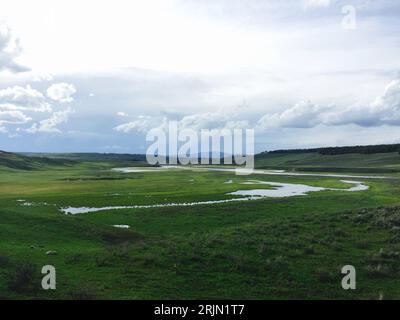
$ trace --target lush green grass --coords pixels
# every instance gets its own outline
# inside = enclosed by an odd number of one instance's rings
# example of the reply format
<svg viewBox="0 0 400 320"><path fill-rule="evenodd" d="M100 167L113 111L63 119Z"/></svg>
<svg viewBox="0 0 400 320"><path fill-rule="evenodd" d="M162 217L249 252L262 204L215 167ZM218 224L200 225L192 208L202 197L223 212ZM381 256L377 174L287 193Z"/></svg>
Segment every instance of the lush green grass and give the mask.
<svg viewBox="0 0 400 320"><path fill-rule="evenodd" d="M117 173L110 170L113 164L97 161L64 166L42 166L40 170L27 171L6 169L0 169L0 298L20 298L73 299L86 298L139 299L168 298L304 299L369 298L400 298L399 288L400 236L397 226L400 209L374 214L360 209L399 204L400 183L398 179L373 180L361 179L371 187L368 191L355 192L325 191L312 193L307 196L188 207L174 207L114 210L70 216L61 213L58 208L66 206L103 206L215 200L231 198L225 193L255 186L239 184L248 179L280 182L301 183L316 186L342 188L349 187L338 179L306 176L236 176L232 173L182 170L166 170L162 172ZM57 291L40 290L40 268L48 263L57 268ZM357 267L357 291L344 291L340 285L341 277L340 268L348 263ZM33 276L26 281L32 286L16 285L22 273ZM127 224L132 227L128 230L113 228L113 224ZM20 199L37 204L32 206L21 206ZM57 255L45 255L50 250L57 251ZM224 184L231 179L233 184Z"/></svg>

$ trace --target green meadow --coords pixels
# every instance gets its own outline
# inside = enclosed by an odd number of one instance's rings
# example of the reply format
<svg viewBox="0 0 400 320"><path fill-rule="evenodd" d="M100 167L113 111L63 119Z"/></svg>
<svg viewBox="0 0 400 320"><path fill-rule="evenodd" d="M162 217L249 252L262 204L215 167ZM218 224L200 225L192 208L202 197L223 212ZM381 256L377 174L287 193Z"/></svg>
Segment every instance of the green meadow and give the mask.
<svg viewBox="0 0 400 320"><path fill-rule="evenodd" d="M75 156L71 159L14 156L11 160L6 154L0 167L0 299L400 299L400 196L399 153L365 155L353 154L330 156L314 154L257 156L256 167L305 172L386 175L389 179L345 179L361 181L369 186L368 190L352 192L333 190L312 192L307 195L281 198L265 198L249 201L189 206L108 210L67 216L59 209L67 207L101 207L196 202L231 199L227 193L245 189L272 188L267 185L249 185L241 183L251 180L291 183L330 188L350 188L337 177L268 175L238 176L231 172L218 171L169 169L164 171L123 173L110 170L115 167L144 165L140 159L106 159ZM43 290L41 286L41 267L52 264L57 270L57 290ZM345 265L354 265L357 271L357 290L343 290L341 268ZM116 228L112 225L130 225L129 229Z"/></svg>

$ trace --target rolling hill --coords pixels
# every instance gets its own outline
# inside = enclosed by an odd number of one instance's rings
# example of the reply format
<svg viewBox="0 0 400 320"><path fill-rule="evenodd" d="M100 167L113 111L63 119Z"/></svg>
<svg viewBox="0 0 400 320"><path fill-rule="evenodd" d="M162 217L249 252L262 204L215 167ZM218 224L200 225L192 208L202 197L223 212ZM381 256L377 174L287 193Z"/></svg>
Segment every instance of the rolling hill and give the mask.
<svg viewBox="0 0 400 320"><path fill-rule="evenodd" d="M306 149L278 150L262 152L255 156L255 167L261 169L280 169L298 171L325 172L346 172L395 173L400 172L400 144L394 144L390 145L382 145L337 147ZM90 153L13 153L0 151L0 167L5 167L14 169L27 170L41 169L46 166L66 166L81 163L103 163L107 165L124 166L142 166L147 164L145 155L137 154Z"/></svg>
<svg viewBox="0 0 400 320"><path fill-rule="evenodd" d="M256 155L255 162L257 168L272 169L279 169L303 171L313 171L360 172L393 173L400 172L400 145L377 145L365 146L343 147L320 148L314 149L280 150L265 152Z"/></svg>
<svg viewBox="0 0 400 320"><path fill-rule="evenodd" d="M29 157L13 153L2 151L0 149L0 167L23 170L30 170L39 169L50 166L65 166L72 165L76 163L76 161L67 159L57 159L45 157Z"/></svg>

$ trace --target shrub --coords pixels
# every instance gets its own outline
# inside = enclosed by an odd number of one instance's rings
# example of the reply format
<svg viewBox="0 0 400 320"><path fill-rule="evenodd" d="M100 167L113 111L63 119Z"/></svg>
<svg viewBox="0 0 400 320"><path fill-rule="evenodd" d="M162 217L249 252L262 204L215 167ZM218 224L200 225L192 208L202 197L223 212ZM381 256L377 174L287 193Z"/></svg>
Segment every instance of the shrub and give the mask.
<svg viewBox="0 0 400 320"><path fill-rule="evenodd" d="M266 260L265 266L266 270L270 271L274 271L278 272L286 270L288 266L288 262L286 258L283 256L280 255L273 258L269 259Z"/></svg>
<svg viewBox="0 0 400 320"><path fill-rule="evenodd" d="M366 241L362 241L364 240L360 241L359 241L355 243L355 247L359 249L366 249L370 248L370 243Z"/></svg>
<svg viewBox="0 0 400 320"><path fill-rule="evenodd" d="M35 287L35 275L37 271L37 267L33 264L28 262L25 262L18 265L17 264L16 270L14 276L11 281L10 288L18 292L26 291L30 291L34 289Z"/></svg>
<svg viewBox="0 0 400 320"><path fill-rule="evenodd" d="M156 255L152 254L147 254L143 256L143 265L150 267L157 265L158 259Z"/></svg>
<svg viewBox="0 0 400 320"><path fill-rule="evenodd" d="M255 264L245 256L243 255L233 256L233 264L232 269L235 271L242 273L253 273L257 272L257 265Z"/></svg>
<svg viewBox="0 0 400 320"><path fill-rule="evenodd" d="M317 279L321 282L328 282L332 280L333 280L334 277L332 273L324 270L317 270L316 273Z"/></svg>
<svg viewBox="0 0 400 320"><path fill-rule="evenodd" d="M314 254L315 252L315 251L314 247L310 246L306 247L305 247L303 251L305 254Z"/></svg>
<svg viewBox="0 0 400 320"><path fill-rule="evenodd" d="M66 260L67 265L68 264L76 264L82 261L83 255L81 254L75 254L73 255L69 258Z"/></svg>
<svg viewBox="0 0 400 320"><path fill-rule="evenodd" d="M0 255L0 267L8 265L9 261L8 257L3 255Z"/></svg>
<svg viewBox="0 0 400 320"><path fill-rule="evenodd" d="M332 242L330 246L332 246L330 247L336 251L341 251L343 250L343 246L338 242L334 241L335 242Z"/></svg>
<svg viewBox="0 0 400 320"><path fill-rule="evenodd" d="M82 287L76 288L71 291L70 294L71 298L74 300L91 300L96 299L96 294L94 289L88 286L84 286Z"/></svg>
<svg viewBox="0 0 400 320"><path fill-rule="evenodd" d="M129 243L127 243L125 242L112 248L112 252L115 257L121 258L125 258L125 259L129 257L130 246Z"/></svg>
<svg viewBox="0 0 400 320"><path fill-rule="evenodd" d="M393 271L390 265L384 264L379 264L377 265L369 265L365 266L365 270L369 276L378 277L389 276L393 274Z"/></svg>
<svg viewBox="0 0 400 320"><path fill-rule="evenodd" d="M103 254L105 255L97 256L96 259L96 265L99 267L107 267L112 266L113 258L110 254Z"/></svg>
<svg viewBox="0 0 400 320"><path fill-rule="evenodd" d="M266 246L268 245L264 242L260 244L259 247L258 251L260 255L261 254L262 255L266 253L267 251L268 246Z"/></svg>

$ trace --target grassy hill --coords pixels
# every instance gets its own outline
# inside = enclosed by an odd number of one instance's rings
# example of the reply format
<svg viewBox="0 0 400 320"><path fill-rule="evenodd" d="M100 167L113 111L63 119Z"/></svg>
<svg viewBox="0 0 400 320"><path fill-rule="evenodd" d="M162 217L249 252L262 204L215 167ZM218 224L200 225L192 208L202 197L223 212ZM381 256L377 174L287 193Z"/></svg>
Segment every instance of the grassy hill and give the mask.
<svg viewBox="0 0 400 320"><path fill-rule="evenodd" d="M90 163L98 165L102 164L105 166L137 166L146 165L146 160L145 155L125 154L112 154L90 153L13 153L2 151L0 149L0 169L33 170L38 170L53 166L63 167L64 166L70 166L85 163L90 164Z"/></svg>
<svg viewBox="0 0 400 320"><path fill-rule="evenodd" d="M146 161L146 156L139 154L126 154L104 153L21 153L20 155L26 156L32 158L45 158L54 160L58 161L62 160L66 160L88 165L102 165L105 167L122 166L120 167L129 166L141 166L148 165Z"/></svg>
<svg viewBox="0 0 400 320"><path fill-rule="evenodd" d="M350 172L391 173L400 172L400 155L397 149L397 145L383 145L379 146L365 146L347 147L293 150L281 150L259 153L255 158L256 167L267 169L280 169L302 171L329 172Z"/></svg>
<svg viewBox="0 0 400 320"><path fill-rule="evenodd" d="M129 162L142 162L146 161L146 156L143 154L127 154L105 153L20 153L24 156L35 157L42 157L54 159L65 159L84 162L94 161L99 162L118 162L122 161Z"/></svg>
<svg viewBox="0 0 400 320"><path fill-rule="evenodd" d="M375 173L400 173L400 145L386 145L339 147L308 149L280 150L265 152L256 155L255 160L256 168L263 169L280 169L298 171L323 172L344 172ZM145 155L135 154L93 153L19 153L17 154L0 151L0 167L6 167L14 169L29 170L38 169L48 166L56 166L71 165L79 163L83 163L110 166L142 166L147 164Z"/></svg>
<svg viewBox="0 0 400 320"><path fill-rule="evenodd" d="M31 170L44 168L50 166L68 166L72 165L77 162L72 160L66 159L58 159L43 157L29 157L13 153L6 152L0 150L0 167L7 168L23 170Z"/></svg>

